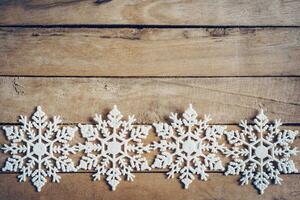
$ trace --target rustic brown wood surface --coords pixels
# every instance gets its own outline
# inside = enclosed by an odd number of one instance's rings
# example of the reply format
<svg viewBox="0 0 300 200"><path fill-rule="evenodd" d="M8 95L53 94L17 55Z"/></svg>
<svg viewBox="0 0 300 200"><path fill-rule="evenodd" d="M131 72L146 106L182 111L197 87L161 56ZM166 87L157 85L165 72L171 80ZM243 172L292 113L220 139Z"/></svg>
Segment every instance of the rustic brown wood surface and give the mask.
<svg viewBox="0 0 300 200"><path fill-rule="evenodd" d="M107 114L115 103L124 116L135 114L138 124L150 124L157 121L167 121L170 112L183 112L191 102L200 116L211 114L213 118L211 124L222 124L227 126L229 130L238 129L237 125L242 118L251 121L262 107L271 121L280 118L285 124L282 129L300 130L300 0L267 0L263 1L229 0L102 0L2 0L0 6L0 126L16 124L19 115L31 115L37 105L41 105L49 117L61 115L64 123L75 127L77 123L93 123L91 119L95 113ZM61 183L57 184L48 182L39 194L29 181L22 183L17 182L17 173L0 172L0 200L61 200L65 199L80 200L96 199L111 200L118 199L170 200L219 199L230 200L247 199L293 200L300 199L299 173L281 175L283 182L281 186L275 185L269 186L263 195L259 195L251 184L241 187L238 182L239 176L224 176L222 171L209 171L209 180L205 182L194 179L188 190L184 190L178 179L167 180L164 174L165 170L156 169L148 172L135 173L136 177L134 182L122 181L115 192L111 192L104 179L98 182L91 181L91 171L72 173L62 173ZM145 143L158 139L152 129ZM0 152L0 168L4 165L5 160L9 155ZM3 130L0 130L0 145L9 142L5 139ZM78 131L72 144L84 141ZM150 164L153 160L156 151L145 155ZM293 157L296 167L300 168L300 155ZM299 134L292 146L300 148ZM71 156L77 163L81 153ZM223 162L228 163L228 158L222 157Z"/></svg>
<svg viewBox="0 0 300 200"><path fill-rule="evenodd" d="M300 30L296 28L227 28L195 29L40 29L2 28L0 32L0 75L56 76L291 76L300 75Z"/></svg>
<svg viewBox="0 0 300 200"><path fill-rule="evenodd" d="M257 113L259 109L263 108L271 119L276 119L281 118L284 123L298 123L300 120L300 95L299 91L300 85L300 77L269 77L265 78L261 77L209 78L92 78L34 77L0 77L0 111L1 109L0 121L6 123L15 122L19 114L28 115L37 105L41 105L50 116L58 114L62 116L65 123L73 123L86 122L98 112L105 112L115 104L117 104L124 115L134 114L137 119L137 123L142 123L149 124L154 122L164 120L171 112L184 111L191 102L200 115L211 114L213 123L237 124L241 119L252 119Z"/></svg>
<svg viewBox="0 0 300 200"><path fill-rule="evenodd" d="M28 0L24 1L14 0L4 0L0 2L0 24L98 24L148 24L171 25L300 25L300 2L297 0L266 0L262 1L256 0L249 1L243 0L179 0L115 0L86 0L82 1L74 0Z"/></svg>

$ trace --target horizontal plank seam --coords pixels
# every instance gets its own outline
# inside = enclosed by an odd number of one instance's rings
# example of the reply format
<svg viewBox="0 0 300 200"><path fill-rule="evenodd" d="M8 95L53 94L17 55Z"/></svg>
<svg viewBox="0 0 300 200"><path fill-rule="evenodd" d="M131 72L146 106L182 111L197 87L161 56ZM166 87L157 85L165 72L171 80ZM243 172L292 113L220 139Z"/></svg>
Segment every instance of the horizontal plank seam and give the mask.
<svg viewBox="0 0 300 200"><path fill-rule="evenodd" d="M60 75L12 75L0 74L0 77L7 77L34 78L39 78L37 77L46 78L95 78L106 78L127 79L146 79L144 78L154 79L165 78L163 79L183 78L190 78L213 79L238 78L300 78L300 75L271 75L243 76L244 75L238 76L189 76L141 76L88 76Z"/></svg>
<svg viewBox="0 0 300 200"><path fill-rule="evenodd" d="M186 29L193 28L193 29L197 28L201 29L202 28L300 28L300 25L267 25L269 24L261 25L170 25L148 24L14 24L10 25L0 24L0 27L15 28L93 28L106 29L104 28L117 29L123 28L142 29L152 28L163 29L180 29L184 28Z"/></svg>

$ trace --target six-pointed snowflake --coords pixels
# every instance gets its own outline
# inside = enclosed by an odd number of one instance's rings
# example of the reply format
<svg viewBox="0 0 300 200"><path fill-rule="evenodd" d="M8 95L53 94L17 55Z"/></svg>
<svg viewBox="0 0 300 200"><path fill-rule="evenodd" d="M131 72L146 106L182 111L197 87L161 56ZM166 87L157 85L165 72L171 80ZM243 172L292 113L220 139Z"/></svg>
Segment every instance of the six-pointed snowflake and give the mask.
<svg viewBox="0 0 300 200"><path fill-rule="evenodd" d="M92 125L79 125L82 136L87 140L84 144L78 144L78 149L86 154L81 159L77 168L87 170L95 169L97 173L93 174L94 180L99 180L101 175L106 175L106 180L114 191L121 180L121 176L125 176L128 181L132 181L134 177L133 170L141 171L150 169L147 162L146 158L141 156L144 153L149 152L151 146L142 144L142 140L147 137L150 126L134 126L135 119L134 116L129 116L127 121L121 121L123 117L115 105L107 116L108 120L103 120L101 115L96 115L94 119L96 123L96 128Z"/></svg>
<svg viewBox="0 0 300 200"><path fill-rule="evenodd" d="M223 126L208 126L209 116L205 116L203 120L198 120L196 111L191 106L183 113L182 118L179 118L177 113L171 113L170 118L172 121L171 125L164 123L157 123L153 124L156 130L157 135L161 138L161 141L153 143L153 148L159 150L159 153L156 157L152 166L154 168L168 168L167 177L172 179L176 173L180 174L179 178L184 185L185 189L187 189L189 185L193 180L195 175L199 175L200 179L205 181L209 177L205 170L224 170L220 159L217 155L218 152L222 152L224 148L223 144L219 144L218 141L223 134L225 127Z"/></svg>
<svg viewBox="0 0 300 200"><path fill-rule="evenodd" d="M76 170L71 159L67 157L70 153L75 153L75 148L66 143L72 139L77 128L75 127L66 127L60 128L58 125L61 121L60 117L54 117L52 121L47 121L47 117L39 105L36 111L31 117L31 121L25 116L20 116L19 122L21 123L21 126L4 126L5 134L8 140L12 143L3 145L2 150L6 153L10 153L12 156L8 158L2 171L21 172L21 173L18 177L19 181L26 181L26 177L30 177L33 184L39 193L44 185L47 181L47 177L51 178L53 182L59 182L61 177L56 173L61 172L72 172Z"/></svg>
<svg viewBox="0 0 300 200"><path fill-rule="evenodd" d="M236 175L241 174L240 181L242 185L248 184L251 180L262 195L272 180L276 184L280 184L282 180L279 176L281 172L286 174L290 173L297 172L293 161L288 159L293 155L297 154L297 148L291 148L290 145L294 140L298 132L289 130L280 130L279 128L282 124L279 120L275 120L275 124L268 124L269 120L261 109L261 111L254 120L254 125L248 125L246 121L241 121L240 124L242 131L230 131L225 133L230 144L235 146L223 153L233 158L233 160L228 165L225 175Z"/></svg>

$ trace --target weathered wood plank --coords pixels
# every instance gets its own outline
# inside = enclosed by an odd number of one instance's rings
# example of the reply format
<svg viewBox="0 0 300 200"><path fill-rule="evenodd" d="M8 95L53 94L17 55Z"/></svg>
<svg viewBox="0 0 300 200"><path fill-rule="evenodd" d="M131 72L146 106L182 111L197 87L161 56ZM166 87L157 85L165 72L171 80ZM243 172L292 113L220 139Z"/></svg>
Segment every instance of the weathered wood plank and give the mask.
<svg viewBox="0 0 300 200"><path fill-rule="evenodd" d="M214 123L237 123L240 119L253 117L260 107L267 109L271 118L281 118L286 122L299 122L299 93L297 92L299 88L299 78L209 78L205 79L185 78L156 79L106 78L92 78L88 79L78 78L21 78L1 77L1 106L2 114L0 117L0 121L9 123L15 121L16 117L19 113L28 114L36 105L40 104L49 112L55 114L61 114L64 118L66 122L85 122L96 112L111 108L113 104L118 104L121 110L126 114L136 114L138 122L147 123L151 123L157 120L161 120L173 111L185 109L190 102L194 104L200 114L211 113L214 117ZM134 106L131 104L134 100Z"/></svg>
<svg viewBox="0 0 300 200"><path fill-rule="evenodd" d="M238 0L222 0L224 1L212 0L208 1L202 0L186 0L172 1L158 0L159 1L147 0L142 1L136 0L115 0L103 1L104 3L96 3L92 0L84 1L64 0L45 0L41 1L31 0L24 1L10 0L6 0L0 2L0 24L10 25L13 24L147 24L170 25L300 25L300 13L299 15L300 3L296 0L268 0L262 1L256 0L250 1Z"/></svg>
<svg viewBox="0 0 300 200"><path fill-rule="evenodd" d="M246 28L204 29L85 29L34 29L0 28L0 75L60 76L291 76L300 76L300 45L299 41L300 35L300 29L290 28L282 28L278 29L266 28L250 29Z"/></svg>
<svg viewBox="0 0 300 200"><path fill-rule="evenodd" d="M27 115L31 113L36 105L41 105L49 116L60 115L63 117L65 123L73 123L86 122L98 112L107 112L115 103L126 117L129 114L135 114L138 123L152 123L156 121L163 121L171 112L184 111L191 102L200 115L211 114L213 119L211 123L232 123L236 124L242 119L250 120L255 116L260 108L264 109L271 120L281 118L284 122L295 123L299 123L300 119L300 94L299 90L300 86L300 78L293 77L253 78L145 78L55 78L48 77L46 78L39 77L35 78L29 77L18 78L10 77L0 77L0 107L1 113L0 118L0 122L5 123L15 123L19 114Z"/></svg>
<svg viewBox="0 0 300 200"><path fill-rule="evenodd" d="M103 179L97 182L92 181L88 172L83 174L61 174L62 178L60 183L47 183L39 194L34 188L29 181L22 183L18 183L14 174L10 174L0 175L0 195L2 199L11 200L36 200L41 199L45 200L70 199L74 200L91 199L115 199L122 200L149 199L153 200L157 199L164 200L207 199L224 199L237 200L241 199L248 200L259 199L263 200L286 199L300 199L299 182L300 175L282 176L283 180L282 185L272 185L268 187L263 195L259 195L252 185L242 186L239 185L237 176L224 176L221 174L210 174L209 180L205 182L194 179L187 190L183 189L177 179L166 179L165 175L161 173L144 174L144 173L137 174L133 182L122 181L114 192L108 190L109 188Z"/></svg>
<svg viewBox="0 0 300 200"><path fill-rule="evenodd" d="M150 129L148 137L142 142L146 145L159 140L159 137L155 134L154 129ZM80 143L84 143L85 141L81 134L77 131L72 141L70 141L70 145L74 145ZM148 153L143 154L144 158L145 156L150 166L152 164L158 152L155 151L151 151ZM8 144L10 143L5 137L5 135L1 124L0 129L0 146L4 144ZM70 155L76 166L77 165L79 164L79 160L82 155L84 155L83 152L77 152L76 154ZM5 161L10 155L0 151L0 167L4 166L5 165ZM295 130L300 131L300 126L282 126L281 129L284 130L284 129ZM231 160L220 153L217 154L221 158L224 165L224 166ZM293 144L290 146L296 147L300 150L300 137L298 136L295 140ZM298 156L293 156L291 159L294 161L295 165L299 167L300 165L300 157ZM241 129L237 126L231 125L226 127L228 128L225 130L237 130ZM167 172L167 170L165 169L152 169L151 172ZM224 143L227 146L231 146L225 140L225 135L222 139L221 137L220 143ZM214 172L222 172L222 170L215 170ZM2 173L7 173L5 172L0 171L0 175ZM79 172L84 172L84 170L80 170ZM93 173L93 170L88 171ZM213 171L208 170L208 172L212 172Z"/></svg>

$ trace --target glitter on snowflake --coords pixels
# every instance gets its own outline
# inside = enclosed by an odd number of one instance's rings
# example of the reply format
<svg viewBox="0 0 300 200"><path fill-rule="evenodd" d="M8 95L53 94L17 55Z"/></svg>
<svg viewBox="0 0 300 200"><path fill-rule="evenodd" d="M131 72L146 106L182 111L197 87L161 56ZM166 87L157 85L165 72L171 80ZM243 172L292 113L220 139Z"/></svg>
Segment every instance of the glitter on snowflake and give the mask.
<svg viewBox="0 0 300 200"><path fill-rule="evenodd" d="M150 151L150 145L144 145L141 140L147 137L150 126L134 125L135 120L134 116L129 116L127 121L121 120L123 117L115 105L107 116L108 120L103 120L101 115L96 115L94 119L96 123L96 126L79 124L80 130L82 135L87 141L83 144L78 144L78 150L84 152L85 154L80 160L78 169L91 170L96 170L96 172L93 176L94 180L100 180L100 176L106 176L106 180L114 191L121 180L121 176L125 176L127 181L133 181L134 175L133 170L141 171L146 170L150 170L146 158L141 156L142 154Z"/></svg>
<svg viewBox="0 0 300 200"><path fill-rule="evenodd" d="M57 125L62 122L59 116L55 116L52 121L47 121L47 116L42 110L40 106L38 106L36 111L32 116L30 121L26 116L21 115L19 121L22 126L4 126L5 135L12 144L6 144L1 148L4 152L13 155L8 158L2 171L18 172L22 173L18 176L19 182L26 181L26 177L30 177L31 181L39 193L42 187L47 183L47 177L52 178L52 182L59 182L61 178L58 174L58 172L72 172L76 170L72 161L68 156L70 154L75 152L75 147L70 146L68 142L72 139L77 128L75 127L65 127L61 128Z"/></svg>
<svg viewBox="0 0 300 200"><path fill-rule="evenodd" d="M237 175L241 174L240 183L243 185L248 184L250 180L262 195L266 189L272 180L274 184L281 184L282 179L279 177L280 173L287 174L297 172L293 161L288 159L293 155L297 154L297 148L291 148L290 145L294 140L298 132L289 130L280 130L279 128L282 124L279 120L275 120L274 124L270 124L268 119L262 109L261 111L254 120L254 125L247 124L247 121L241 121L240 124L242 131L230 131L225 133L229 142L233 147L224 152L227 157L232 157L233 161L229 162L225 175Z"/></svg>
<svg viewBox="0 0 300 200"><path fill-rule="evenodd" d="M172 121L171 125L164 123L155 123L153 124L156 130L157 135L161 138L159 142L153 142L153 148L159 150L159 154L155 158L154 162L151 167L154 168L168 168L167 177L170 178L174 178L174 175L180 173L179 178L184 185L185 189L187 189L189 185L194 179L194 175L198 175L201 180L205 181L209 178L205 170L225 170L220 159L217 154L219 152L223 152L224 148L224 144L219 144L218 141L221 138L226 127L222 126L209 126L208 124L210 117L205 115L204 120L197 120L198 115L191 104L188 109L183 113L182 118L179 118L177 113L171 113L170 118Z"/></svg>

